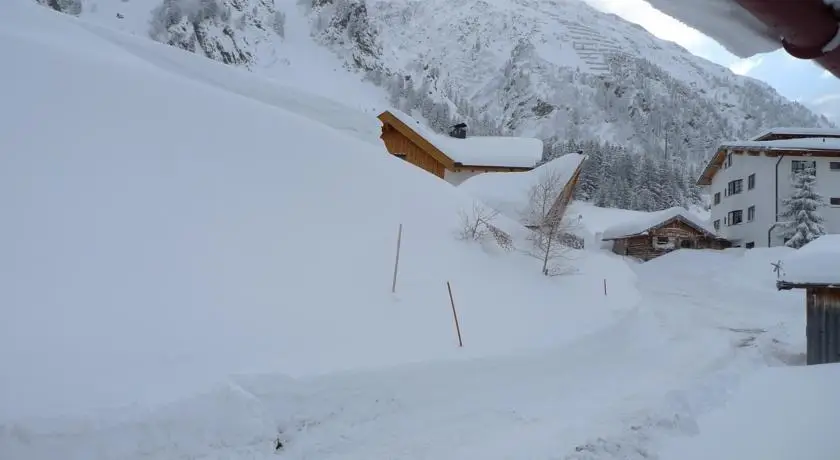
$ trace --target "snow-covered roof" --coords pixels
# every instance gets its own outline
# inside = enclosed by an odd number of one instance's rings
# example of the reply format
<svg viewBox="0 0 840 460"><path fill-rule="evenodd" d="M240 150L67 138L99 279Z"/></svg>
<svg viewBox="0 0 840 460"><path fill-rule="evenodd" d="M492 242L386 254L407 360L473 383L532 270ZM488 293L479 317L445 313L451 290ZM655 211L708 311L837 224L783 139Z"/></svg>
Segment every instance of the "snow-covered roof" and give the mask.
<svg viewBox="0 0 840 460"><path fill-rule="evenodd" d="M840 151L840 138L826 137L806 137L808 138L786 139L759 141L731 141L722 143L720 147L727 148L748 148L774 150L817 150Z"/></svg>
<svg viewBox="0 0 840 460"><path fill-rule="evenodd" d="M792 127L773 127L775 128L766 129L750 139L752 142L761 139L761 138L771 134L783 134L798 135L818 137L826 136L831 137L840 136L840 129L836 128L814 128Z"/></svg>
<svg viewBox="0 0 840 460"><path fill-rule="evenodd" d="M710 185L714 176L720 168L725 158L725 149L774 150L782 150L790 152L800 151L805 152L816 152L814 156L840 156L840 138L822 137L809 137L805 138L758 141L753 140L745 141L730 141L721 143L718 149L706 165L697 182L698 185Z"/></svg>
<svg viewBox="0 0 840 460"><path fill-rule="evenodd" d="M668 209L639 216L625 221L605 229L602 235L602 240L607 240L618 239L643 234L650 229L660 225L674 218L680 217L688 223L705 232L711 235L716 235L715 230L700 218L683 207L673 207Z"/></svg>
<svg viewBox="0 0 840 460"><path fill-rule="evenodd" d="M712 38L733 54L741 58L751 57L757 54L774 51L782 47L778 35L742 7L734 0L646 0L651 6Z"/></svg>
<svg viewBox="0 0 840 460"><path fill-rule="evenodd" d="M840 235L835 234L821 236L815 240L810 242L786 258L782 259L782 269L783 275L780 281L790 285L836 285L840 288Z"/></svg>
<svg viewBox="0 0 840 460"><path fill-rule="evenodd" d="M392 108L389 112L452 160L463 165L532 168L542 159L543 149L543 142L535 138L507 137L497 136L468 136L465 140L436 133L406 113Z"/></svg>
<svg viewBox="0 0 840 460"><path fill-rule="evenodd" d="M511 219L521 221L529 205L529 192L547 175L555 175L564 188L586 158L585 154L569 153L548 162L530 171L511 173L486 173L471 177L457 187L465 191Z"/></svg>

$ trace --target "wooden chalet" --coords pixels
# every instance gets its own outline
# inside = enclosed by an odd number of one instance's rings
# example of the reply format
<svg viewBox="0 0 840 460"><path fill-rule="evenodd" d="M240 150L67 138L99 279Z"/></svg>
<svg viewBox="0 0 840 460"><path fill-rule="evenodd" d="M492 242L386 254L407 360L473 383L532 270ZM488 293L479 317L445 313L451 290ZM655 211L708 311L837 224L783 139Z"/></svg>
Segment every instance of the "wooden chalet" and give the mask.
<svg viewBox="0 0 840 460"><path fill-rule="evenodd" d="M448 136L435 133L409 116L396 110L382 112L378 117L382 124L381 137L389 153L402 159L456 185L466 179L477 174L489 172L521 172L533 169L542 158L543 145L541 140L528 138L479 136L468 138L466 125L462 123L453 126Z"/></svg>
<svg viewBox="0 0 840 460"><path fill-rule="evenodd" d="M806 305L806 365L840 363L840 235L824 235L800 248L796 253L781 262L779 270L785 274L776 282L778 290L804 289Z"/></svg>
<svg viewBox="0 0 840 460"><path fill-rule="evenodd" d="M602 241L612 241L613 245L612 250L616 254L633 257L643 261L647 261L678 249L724 249L732 246L728 241L717 236L713 230L705 225L683 208L674 207L637 220L632 220L607 229L602 235Z"/></svg>

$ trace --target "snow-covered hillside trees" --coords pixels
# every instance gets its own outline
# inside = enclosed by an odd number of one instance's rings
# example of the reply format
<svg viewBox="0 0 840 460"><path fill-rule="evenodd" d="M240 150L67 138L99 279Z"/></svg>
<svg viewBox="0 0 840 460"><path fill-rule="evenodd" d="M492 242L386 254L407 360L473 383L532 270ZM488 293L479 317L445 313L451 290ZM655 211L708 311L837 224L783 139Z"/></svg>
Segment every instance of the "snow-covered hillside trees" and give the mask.
<svg viewBox="0 0 840 460"><path fill-rule="evenodd" d="M636 154L621 146L605 142L588 141L582 142L569 141L565 142L555 141L546 156L548 160L555 158L569 152L581 151L588 156L582 167L578 185L575 191L575 198L592 202L598 206L648 211L655 211L677 206L703 205L701 190L695 183L698 173L696 166L686 164L684 160L675 156L667 158Z"/></svg>
<svg viewBox="0 0 840 460"><path fill-rule="evenodd" d="M37 3L47 6L57 11L73 15L79 15L82 11L82 0L36 0Z"/></svg>
<svg viewBox="0 0 840 460"><path fill-rule="evenodd" d="M784 210L781 214L782 220L786 222L783 226L783 237L788 238L786 245L797 249L825 234L825 229L823 225L824 220L819 213L819 208L825 206L824 198L815 190L816 172L814 166L808 166L795 175L793 181L794 190L791 197L783 200Z"/></svg>

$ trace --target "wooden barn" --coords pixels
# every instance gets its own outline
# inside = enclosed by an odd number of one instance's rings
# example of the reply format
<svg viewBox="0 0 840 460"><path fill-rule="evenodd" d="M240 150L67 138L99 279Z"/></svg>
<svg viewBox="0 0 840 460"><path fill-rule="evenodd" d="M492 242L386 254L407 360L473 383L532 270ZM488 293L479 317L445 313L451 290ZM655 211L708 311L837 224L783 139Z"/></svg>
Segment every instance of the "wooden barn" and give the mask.
<svg viewBox="0 0 840 460"><path fill-rule="evenodd" d="M705 224L685 209L680 207L675 207L623 223L607 229L602 233L602 241L612 241L612 249L614 253L647 261L677 249L724 249L732 246L728 241L717 236L714 230Z"/></svg>
<svg viewBox="0 0 840 460"><path fill-rule="evenodd" d="M467 125L460 123L450 128L449 136L436 133L408 115L397 110L382 112L378 117L382 124L381 138L388 152L409 162L455 185L459 184L468 178L486 172L518 172L531 170L542 159L543 143L540 139L493 136L467 136Z"/></svg>
<svg viewBox="0 0 840 460"><path fill-rule="evenodd" d="M806 305L806 341L807 345L806 364L810 365L840 362L840 235L824 235L800 248L797 252L782 261L780 265L780 278L777 282L778 290L804 289Z"/></svg>

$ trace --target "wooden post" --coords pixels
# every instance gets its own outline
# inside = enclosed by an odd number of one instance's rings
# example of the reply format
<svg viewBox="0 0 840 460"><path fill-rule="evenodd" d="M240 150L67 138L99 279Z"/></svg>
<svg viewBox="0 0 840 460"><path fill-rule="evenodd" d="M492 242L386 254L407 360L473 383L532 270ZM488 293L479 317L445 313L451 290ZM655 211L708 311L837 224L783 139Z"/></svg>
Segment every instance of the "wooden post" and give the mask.
<svg viewBox="0 0 840 460"><path fill-rule="evenodd" d="M463 346L459 323L456 311L450 282L447 280L447 286L449 294L452 309L456 328L457 333L459 342L459 347Z"/></svg>
<svg viewBox="0 0 840 460"><path fill-rule="evenodd" d="M400 223L398 232L398 236L396 254L395 264L393 276L392 289L392 293L395 293L397 279L399 259L400 253L401 244L402 224Z"/></svg>
<svg viewBox="0 0 840 460"><path fill-rule="evenodd" d="M607 296L607 282L605 278L603 281L604 293L604 295Z"/></svg>

